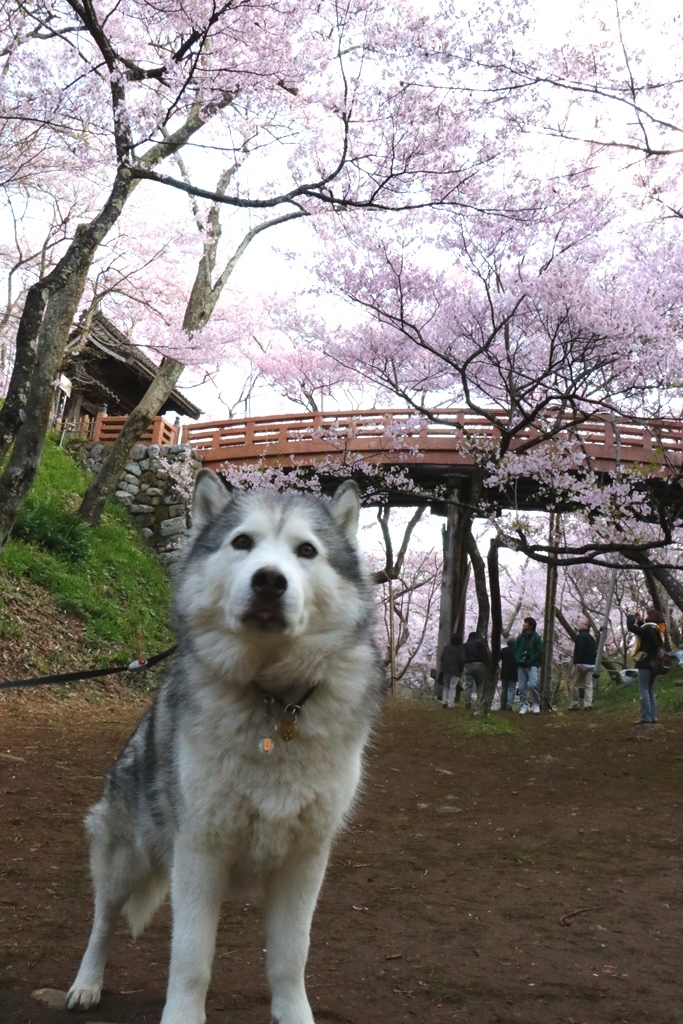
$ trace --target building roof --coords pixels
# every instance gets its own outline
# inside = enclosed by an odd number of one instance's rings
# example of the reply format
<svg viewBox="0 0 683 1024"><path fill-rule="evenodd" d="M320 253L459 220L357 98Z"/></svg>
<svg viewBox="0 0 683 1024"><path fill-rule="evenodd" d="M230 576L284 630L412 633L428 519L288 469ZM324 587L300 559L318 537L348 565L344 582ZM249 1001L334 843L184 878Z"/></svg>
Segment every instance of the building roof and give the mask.
<svg viewBox="0 0 683 1024"><path fill-rule="evenodd" d="M137 405L159 368L141 349L133 344L114 324L98 311L89 322L85 341L79 345L78 341L83 335L83 325L78 325L72 333L63 368L65 375L71 379L74 389L94 405L106 405L109 413L116 415L128 413ZM173 411L196 420L203 412L175 388L162 407L161 412Z"/></svg>

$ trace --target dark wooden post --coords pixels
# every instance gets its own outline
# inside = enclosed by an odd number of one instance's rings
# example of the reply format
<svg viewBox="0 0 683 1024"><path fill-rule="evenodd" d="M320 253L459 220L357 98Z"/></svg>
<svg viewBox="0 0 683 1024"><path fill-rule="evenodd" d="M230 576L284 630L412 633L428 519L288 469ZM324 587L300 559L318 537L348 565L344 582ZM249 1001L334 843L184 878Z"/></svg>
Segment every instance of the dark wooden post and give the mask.
<svg viewBox="0 0 683 1024"><path fill-rule="evenodd" d="M97 443L101 440L102 427L107 415L106 407L102 407L98 411L95 418L92 434L92 438L93 442Z"/></svg>
<svg viewBox="0 0 683 1024"><path fill-rule="evenodd" d="M557 583L557 560L551 556L547 569L543 637L543 654L540 683L540 692L543 710L552 710L554 646L554 638L556 611ZM549 547L556 547L559 539L560 517L558 513L550 513L549 520Z"/></svg>
<svg viewBox="0 0 683 1024"><path fill-rule="evenodd" d="M440 606L438 654L439 662L443 648L448 642L453 631L464 633L467 606L466 602L469 573L469 563L463 539L462 521L464 512L458 503L448 505L447 521L442 530L443 552L443 567Z"/></svg>

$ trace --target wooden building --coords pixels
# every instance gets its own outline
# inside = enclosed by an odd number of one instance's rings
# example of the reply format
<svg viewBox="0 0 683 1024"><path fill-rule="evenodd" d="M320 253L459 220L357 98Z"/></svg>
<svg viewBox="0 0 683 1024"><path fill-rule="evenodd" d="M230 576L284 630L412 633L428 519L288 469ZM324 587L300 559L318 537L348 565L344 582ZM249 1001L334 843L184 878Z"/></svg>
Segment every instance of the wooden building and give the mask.
<svg viewBox="0 0 683 1024"><path fill-rule="evenodd" d="M90 319L85 337L82 325L77 326L70 337L55 400L52 421L55 428L89 439L100 439L94 437L96 423L101 426L104 420L118 420L121 424L140 401L158 370L158 366L109 321L100 311ZM184 396L178 389L174 390L160 410L160 414L170 414L172 423L178 415L197 419L202 411Z"/></svg>

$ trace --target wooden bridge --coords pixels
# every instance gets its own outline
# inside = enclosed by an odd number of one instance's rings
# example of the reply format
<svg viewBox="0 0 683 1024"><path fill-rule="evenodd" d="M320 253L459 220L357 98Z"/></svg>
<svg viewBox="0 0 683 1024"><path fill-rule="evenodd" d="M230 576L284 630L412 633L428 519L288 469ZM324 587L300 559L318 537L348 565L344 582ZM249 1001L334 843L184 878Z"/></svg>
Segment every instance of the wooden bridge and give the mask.
<svg viewBox="0 0 683 1024"><path fill-rule="evenodd" d="M416 466L472 467L473 459L463 441L479 440L495 449L500 433L487 418L462 409L438 409L439 423L434 423L410 410L380 410L322 413L304 413L192 424L183 428L182 441L197 451L206 466L265 464L286 467L314 465L324 459L360 456L373 463ZM577 443L577 463L598 472L613 471L619 461L622 465L639 464L666 475L683 466L683 423L677 420L637 421L594 417L577 426L572 425L559 439L571 439ZM542 433L531 426L516 434L511 445L512 451L528 448Z"/></svg>
<svg viewBox="0 0 683 1024"><path fill-rule="evenodd" d="M335 465L341 462L362 472L362 463L405 468L418 485L429 490L441 484L451 487L471 477L474 461L471 448L497 450L501 432L485 417L463 409L435 409L439 423L408 409L363 411L303 413L196 423L184 426L179 439L173 426L158 418L144 440L163 444L185 443L195 450L207 467L259 465L286 469L316 467L333 477ZM614 472L617 465L642 467L653 487L675 484L680 488L683 475L683 424L679 419L638 421L597 415L557 435L555 442L571 441L575 455L574 470L591 470L599 474ZM532 425L515 433L510 446L512 452L532 449L543 434ZM98 425L98 439L111 443L126 420L122 417L102 417ZM533 506L534 481L516 483L515 494L527 508ZM503 410L491 410L502 423L507 416Z"/></svg>

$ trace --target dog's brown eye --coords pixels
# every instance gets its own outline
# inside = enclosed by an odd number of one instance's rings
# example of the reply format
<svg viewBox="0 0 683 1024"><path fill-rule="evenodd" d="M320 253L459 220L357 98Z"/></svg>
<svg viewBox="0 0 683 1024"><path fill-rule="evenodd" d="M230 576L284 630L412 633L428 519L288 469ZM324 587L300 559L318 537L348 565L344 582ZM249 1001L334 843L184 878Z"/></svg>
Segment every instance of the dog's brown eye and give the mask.
<svg viewBox="0 0 683 1024"><path fill-rule="evenodd" d="M317 554L317 551L313 545L307 542L303 542L297 547L296 552L299 557L310 559L315 558Z"/></svg>
<svg viewBox="0 0 683 1024"><path fill-rule="evenodd" d="M253 546L253 540L248 534L241 534L234 538L231 543L234 548L240 550L250 550Z"/></svg>

